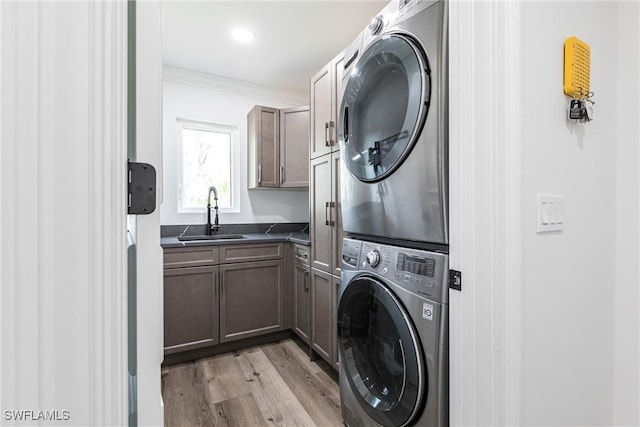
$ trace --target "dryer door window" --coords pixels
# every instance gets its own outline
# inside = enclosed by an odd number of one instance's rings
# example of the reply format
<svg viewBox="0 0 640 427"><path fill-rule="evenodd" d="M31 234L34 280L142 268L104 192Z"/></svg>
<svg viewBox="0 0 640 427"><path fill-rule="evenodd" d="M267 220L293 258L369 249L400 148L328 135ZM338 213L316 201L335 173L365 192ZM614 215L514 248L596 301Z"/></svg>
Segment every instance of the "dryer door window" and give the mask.
<svg viewBox="0 0 640 427"><path fill-rule="evenodd" d="M367 48L354 66L346 84L339 117L339 137L342 147L346 153L343 158L349 170L355 177L364 182L376 182L393 173L409 154L423 127L428 111L430 92L430 79L427 60L421 49L410 37L400 34L390 34L382 37Z"/></svg>
<svg viewBox="0 0 640 427"><path fill-rule="evenodd" d="M348 285L340 299L338 316L339 349L341 360L341 366L348 379L349 385L362 407L375 422L385 426L403 426L412 421L418 412L425 391L426 377L420 344L413 325L402 304L386 286L372 277L360 276Z"/></svg>

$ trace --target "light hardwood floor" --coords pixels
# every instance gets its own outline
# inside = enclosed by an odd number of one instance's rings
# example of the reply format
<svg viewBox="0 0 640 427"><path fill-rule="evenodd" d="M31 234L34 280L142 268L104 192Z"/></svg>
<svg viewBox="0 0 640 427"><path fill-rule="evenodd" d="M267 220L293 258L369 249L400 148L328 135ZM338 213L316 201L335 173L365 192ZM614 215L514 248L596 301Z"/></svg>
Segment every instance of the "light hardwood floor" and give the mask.
<svg viewBox="0 0 640 427"><path fill-rule="evenodd" d="M162 385L163 391L165 426L288 426L292 427L305 426L333 427L343 425L340 410L339 388L337 382L337 375L324 361L310 362L305 346L291 339L286 339L278 342L168 367L163 370Z"/></svg>

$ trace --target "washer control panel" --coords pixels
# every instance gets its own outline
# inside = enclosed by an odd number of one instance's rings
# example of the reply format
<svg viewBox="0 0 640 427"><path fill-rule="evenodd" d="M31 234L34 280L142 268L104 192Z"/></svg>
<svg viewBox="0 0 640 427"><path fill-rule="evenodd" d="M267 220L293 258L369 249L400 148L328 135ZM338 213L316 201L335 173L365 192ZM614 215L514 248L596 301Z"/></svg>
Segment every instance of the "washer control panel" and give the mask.
<svg viewBox="0 0 640 427"><path fill-rule="evenodd" d="M448 302L448 256L441 253L405 248L368 242L362 242L358 267L350 269L355 269L373 272L382 277L414 293L442 302ZM345 248L343 244L343 266L345 262ZM347 255L350 259L355 258L351 255ZM346 250L356 249L351 247Z"/></svg>
<svg viewBox="0 0 640 427"><path fill-rule="evenodd" d="M366 256L366 260L368 264L372 267L377 267L380 263L380 254L377 249L373 249L373 250L367 253Z"/></svg>

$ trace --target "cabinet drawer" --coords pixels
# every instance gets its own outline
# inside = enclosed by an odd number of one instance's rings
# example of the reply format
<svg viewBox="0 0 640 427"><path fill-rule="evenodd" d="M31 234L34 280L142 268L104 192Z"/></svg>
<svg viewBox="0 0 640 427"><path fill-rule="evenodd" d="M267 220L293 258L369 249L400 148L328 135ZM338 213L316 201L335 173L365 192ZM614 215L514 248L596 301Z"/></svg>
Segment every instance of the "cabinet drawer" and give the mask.
<svg viewBox="0 0 640 427"><path fill-rule="evenodd" d="M219 248L216 246L204 246L202 247L180 248L170 248L164 249L164 268L185 267L199 266L215 264L219 263Z"/></svg>
<svg viewBox="0 0 640 427"><path fill-rule="evenodd" d="M309 265L309 247L297 244L294 244L293 253L295 263L296 261L305 265Z"/></svg>
<svg viewBox="0 0 640 427"><path fill-rule="evenodd" d="M278 259L283 258L283 243L265 243L263 244L224 245L220 247L220 260L221 264L255 261Z"/></svg>

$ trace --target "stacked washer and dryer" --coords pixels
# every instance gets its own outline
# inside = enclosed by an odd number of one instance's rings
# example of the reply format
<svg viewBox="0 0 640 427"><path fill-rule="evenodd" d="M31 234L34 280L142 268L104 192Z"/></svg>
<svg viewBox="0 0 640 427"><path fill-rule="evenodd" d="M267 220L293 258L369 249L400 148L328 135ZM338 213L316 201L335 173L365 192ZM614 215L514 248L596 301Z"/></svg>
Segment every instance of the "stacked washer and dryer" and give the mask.
<svg viewBox="0 0 640 427"><path fill-rule="evenodd" d="M343 240L343 258L338 317L339 376L343 418L346 426L420 426L439 427L448 425L448 209L446 5L444 1L392 0L346 50L342 98L338 126L341 155L341 198L343 227L349 236Z"/></svg>

